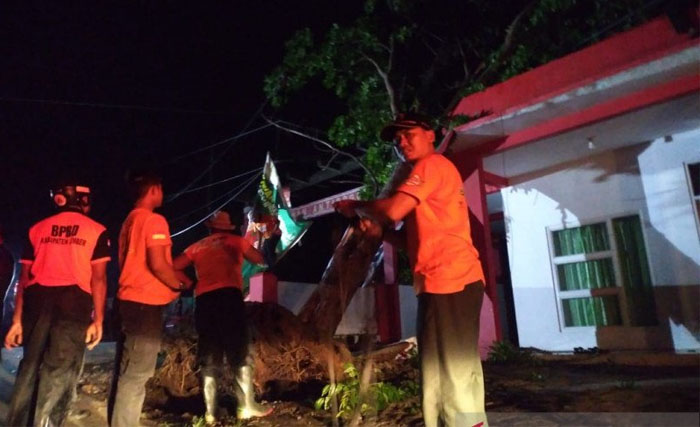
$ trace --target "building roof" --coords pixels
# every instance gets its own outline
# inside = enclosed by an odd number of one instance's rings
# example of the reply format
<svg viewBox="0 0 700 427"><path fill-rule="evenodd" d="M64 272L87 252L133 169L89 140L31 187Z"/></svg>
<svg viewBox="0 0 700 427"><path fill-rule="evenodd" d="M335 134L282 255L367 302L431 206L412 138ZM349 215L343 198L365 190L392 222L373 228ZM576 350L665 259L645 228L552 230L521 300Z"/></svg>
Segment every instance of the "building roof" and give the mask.
<svg viewBox="0 0 700 427"><path fill-rule="evenodd" d="M626 32L618 34L591 46L536 68L462 99L453 113L482 117L455 129L450 149L453 152L476 149L485 153L498 152L593 124L619 115L693 94L700 90L700 47L697 40L688 35L677 33L668 18L660 17Z"/></svg>

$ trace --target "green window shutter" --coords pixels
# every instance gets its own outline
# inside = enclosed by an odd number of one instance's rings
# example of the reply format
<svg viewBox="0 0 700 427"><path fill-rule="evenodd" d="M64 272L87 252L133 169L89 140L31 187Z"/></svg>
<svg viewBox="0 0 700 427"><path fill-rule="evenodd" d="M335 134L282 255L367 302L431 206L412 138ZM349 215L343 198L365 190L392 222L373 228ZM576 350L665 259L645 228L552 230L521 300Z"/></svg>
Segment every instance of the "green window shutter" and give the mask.
<svg viewBox="0 0 700 427"><path fill-rule="evenodd" d="M617 246L617 250L622 280L622 285L625 289L629 317L632 326L651 326L657 324L657 318L651 278L640 219L638 215L633 215L614 219L612 222Z"/></svg>
<svg viewBox="0 0 700 427"><path fill-rule="evenodd" d="M613 264L611 258L605 258L603 259L571 263L557 265L557 269L559 281L559 287L561 291L567 291L585 289L595 289L616 287Z"/></svg>
<svg viewBox="0 0 700 427"><path fill-rule="evenodd" d="M598 223L584 226L556 231L553 234L553 239L555 256L563 256L590 253L610 250L610 245L605 223Z"/></svg>
<svg viewBox="0 0 700 427"><path fill-rule="evenodd" d="M621 319L618 300L617 296L605 296L603 297L591 297L566 299L562 300L563 311L565 326L569 327L586 326L602 326L621 325Z"/></svg>

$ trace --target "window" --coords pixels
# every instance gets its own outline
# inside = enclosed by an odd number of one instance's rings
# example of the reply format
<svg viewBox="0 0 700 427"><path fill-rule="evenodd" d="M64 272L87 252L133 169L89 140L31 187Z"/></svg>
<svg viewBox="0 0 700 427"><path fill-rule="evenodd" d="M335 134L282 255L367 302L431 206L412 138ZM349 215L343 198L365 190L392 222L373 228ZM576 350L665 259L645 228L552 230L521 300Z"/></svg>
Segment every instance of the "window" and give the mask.
<svg viewBox="0 0 700 427"><path fill-rule="evenodd" d="M656 318L651 279L639 215L631 215L566 229L549 231L555 282L564 327L627 325L641 326L656 324Z"/></svg>
<svg viewBox="0 0 700 427"><path fill-rule="evenodd" d="M695 214L696 224L700 234L700 162L695 163L687 164L687 171L689 184L693 206Z"/></svg>

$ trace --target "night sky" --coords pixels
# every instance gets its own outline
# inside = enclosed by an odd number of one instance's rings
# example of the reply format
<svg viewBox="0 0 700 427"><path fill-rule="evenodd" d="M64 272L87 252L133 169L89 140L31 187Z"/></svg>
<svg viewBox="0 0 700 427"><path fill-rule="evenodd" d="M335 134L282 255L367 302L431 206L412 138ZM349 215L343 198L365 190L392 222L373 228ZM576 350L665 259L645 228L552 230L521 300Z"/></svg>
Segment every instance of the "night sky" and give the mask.
<svg viewBox="0 0 700 427"><path fill-rule="evenodd" d="M52 185L61 178L76 177L91 185L94 193L92 217L106 225L114 242L120 225L130 206L124 195L124 173L133 166L153 166L163 174L166 193L172 194L184 187L216 160L215 166L194 187L261 167L267 150L272 152L282 176L302 177L315 171L314 150L308 143L269 128L228 144L185 157L181 155L266 124L261 118L251 121L263 103L262 79L282 58L284 43L297 29L307 26L320 33L333 22L346 22L359 14L363 2L295 1L278 0L245 2L185 2L163 1L111 2L106 5L85 2L79 7L62 2L46 2L40 6L3 2L0 6L0 175L2 189L0 215L11 249L18 255L29 225L53 212L48 193ZM228 192L243 181L238 180L184 195L163 207L162 212L170 222L172 231L180 230L206 214L205 203ZM305 125L322 127L336 106L332 100L311 97L296 101L294 112L276 112L265 106L265 112L281 118L302 121ZM296 204L334 193L331 189L316 188L292 196ZM201 228L175 241L176 250L193 241L202 233ZM243 194L228 207L236 211L249 195Z"/></svg>

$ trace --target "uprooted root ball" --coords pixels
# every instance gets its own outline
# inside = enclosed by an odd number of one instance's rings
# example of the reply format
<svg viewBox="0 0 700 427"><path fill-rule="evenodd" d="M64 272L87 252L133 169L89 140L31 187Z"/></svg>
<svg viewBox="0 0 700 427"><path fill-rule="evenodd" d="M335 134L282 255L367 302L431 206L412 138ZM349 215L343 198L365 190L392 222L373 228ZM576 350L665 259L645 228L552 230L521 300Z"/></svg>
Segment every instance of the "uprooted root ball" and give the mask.
<svg viewBox="0 0 700 427"><path fill-rule="evenodd" d="M336 341L320 342L315 339L315 331L305 325L292 313L283 307L276 304L247 302L246 309L249 323L253 329L255 356L255 385L258 393L263 392L270 383L303 383L314 380L326 380L328 376L329 362L335 371L335 377L341 379L343 372L343 364L351 360L350 352L344 344ZM193 396L200 393L198 369L196 361L196 337L191 328L179 328L178 333L166 335L163 342L162 361L150 385L165 388L170 395L181 397ZM234 378L233 369L224 369L220 386L229 391L233 390Z"/></svg>

